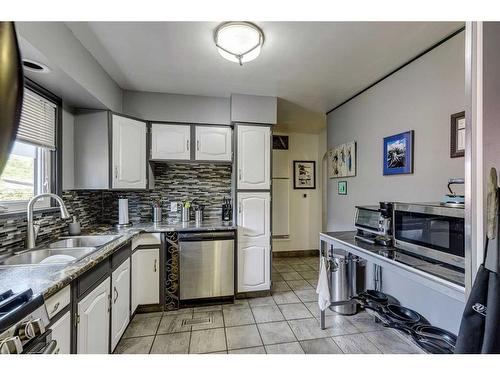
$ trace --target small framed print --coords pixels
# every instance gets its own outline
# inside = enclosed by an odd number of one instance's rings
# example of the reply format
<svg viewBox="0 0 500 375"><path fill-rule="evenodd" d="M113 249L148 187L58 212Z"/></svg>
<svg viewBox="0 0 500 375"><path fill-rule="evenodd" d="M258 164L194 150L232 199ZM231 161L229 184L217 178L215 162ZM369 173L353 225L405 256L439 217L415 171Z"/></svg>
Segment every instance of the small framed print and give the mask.
<svg viewBox="0 0 500 375"><path fill-rule="evenodd" d="M347 195L347 181L339 181L338 184L338 195Z"/></svg>
<svg viewBox="0 0 500 375"><path fill-rule="evenodd" d="M315 161L293 161L294 181L294 189L316 189L315 165Z"/></svg>
<svg viewBox="0 0 500 375"><path fill-rule="evenodd" d="M450 158L463 157L465 154L465 112L459 112L451 115L451 131L450 154Z"/></svg>

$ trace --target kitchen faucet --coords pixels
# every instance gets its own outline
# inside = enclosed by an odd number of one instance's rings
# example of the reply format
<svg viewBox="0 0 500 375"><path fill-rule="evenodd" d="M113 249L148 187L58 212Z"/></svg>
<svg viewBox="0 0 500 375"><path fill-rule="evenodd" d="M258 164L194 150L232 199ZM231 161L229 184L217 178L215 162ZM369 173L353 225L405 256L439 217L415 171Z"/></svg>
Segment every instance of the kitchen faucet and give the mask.
<svg viewBox="0 0 500 375"><path fill-rule="evenodd" d="M41 226L33 223L33 212L34 204L41 198L52 198L56 200L60 207L61 219L66 219L70 218L68 211L63 201L58 195L50 193L45 193L37 195L30 199L27 208L27 249L32 249L35 247L36 239L40 227Z"/></svg>

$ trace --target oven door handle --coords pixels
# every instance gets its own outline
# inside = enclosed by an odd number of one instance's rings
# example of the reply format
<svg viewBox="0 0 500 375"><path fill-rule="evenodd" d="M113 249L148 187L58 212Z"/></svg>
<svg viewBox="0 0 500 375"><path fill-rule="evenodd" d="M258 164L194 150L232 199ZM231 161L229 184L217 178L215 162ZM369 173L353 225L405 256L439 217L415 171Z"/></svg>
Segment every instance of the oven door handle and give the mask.
<svg viewBox="0 0 500 375"><path fill-rule="evenodd" d="M57 354L59 351L58 345L56 340L52 340L41 350L41 354Z"/></svg>

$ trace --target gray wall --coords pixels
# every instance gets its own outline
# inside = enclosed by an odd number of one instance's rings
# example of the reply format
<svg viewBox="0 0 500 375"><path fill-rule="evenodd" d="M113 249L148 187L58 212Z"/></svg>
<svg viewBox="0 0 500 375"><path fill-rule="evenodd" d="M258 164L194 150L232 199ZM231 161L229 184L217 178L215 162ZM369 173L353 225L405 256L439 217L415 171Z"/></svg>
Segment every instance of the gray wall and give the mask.
<svg viewBox="0 0 500 375"><path fill-rule="evenodd" d="M446 185L449 177L464 177L464 158L449 158L450 130L450 115L465 110L464 45L464 32L427 54L332 113L327 117L328 129L328 148L350 141L357 141L357 177L346 178L348 185L348 196L337 196L337 178L328 181L328 230L352 229L356 205L375 204L380 201L438 201L446 192ZM415 133L414 162L414 171L413 175L383 176L382 159L383 137L414 129Z"/></svg>
<svg viewBox="0 0 500 375"><path fill-rule="evenodd" d="M75 179L74 174L75 165L74 160L75 155L74 144L74 117L69 108L63 108L62 119L62 190L70 190L74 189L74 183Z"/></svg>
<svg viewBox="0 0 500 375"><path fill-rule="evenodd" d="M464 177L464 158L449 158L450 132L450 115L465 110L465 83L464 50L465 36L463 32L453 38L327 116L328 130L328 148L350 141L357 141L357 177L346 178L348 185L348 196L337 196L337 179L328 180L328 230L352 230L356 205L375 204L380 201L438 201L445 192L448 177ZM457 333L464 303L430 290L387 270L383 270L383 291L395 296L402 304L418 311L436 325ZM383 176L382 158L383 138L409 130L415 130L414 171L413 175ZM372 264L367 266L367 287L372 285L371 274Z"/></svg>
<svg viewBox="0 0 500 375"><path fill-rule="evenodd" d="M58 68L94 97L107 108L119 112L122 108L122 90L118 85L107 73L84 46L80 42L63 22L16 22L16 31L24 38L48 60L52 69ZM66 82L52 82L55 87L47 87L57 93ZM71 89L76 88L71 85Z"/></svg>
<svg viewBox="0 0 500 375"><path fill-rule="evenodd" d="M181 122L188 123L225 124L230 124L230 98L172 94L129 91L124 91L123 100L123 113L141 118L146 120L155 121Z"/></svg>

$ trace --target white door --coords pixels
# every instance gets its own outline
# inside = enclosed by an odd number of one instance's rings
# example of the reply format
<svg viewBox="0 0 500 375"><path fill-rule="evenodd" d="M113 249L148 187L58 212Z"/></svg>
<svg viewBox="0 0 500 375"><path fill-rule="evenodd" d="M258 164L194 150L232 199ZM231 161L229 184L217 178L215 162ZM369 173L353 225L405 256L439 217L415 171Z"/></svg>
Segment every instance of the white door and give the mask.
<svg viewBox="0 0 500 375"><path fill-rule="evenodd" d="M136 120L116 115L112 115L112 164L113 168L112 173L112 188L141 189L145 189L147 184L146 175L147 162L146 159L146 123L141 121Z"/></svg>
<svg viewBox="0 0 500 375"><path fill-rule="evenodd" d="M159 273L159 250L157 247L152 249L139 249L132 254L132 314L139 305L158 304L159 302L159 284L160 280Z"/></svg>
<svg viewBox="0 0 500 375"><path fill-rule="evenodd" d="M238 192L237 195L237 211L238 239L239 242L266 244L270 244L270 193L265 192L247 193Z"/></svg>
<svg viewBox="0 0 500 375"><path fill-rule="evenodd" d="M110 313L110 279L109 277L93 290L83 299L78 304L77 310L79 320L77 332L77 353L82 354L107 354L109 351L109 335Z"/></svg>
<svg viewBox="0 0 500 375"><path fill-rule="evenodd" d="M58 354L71 354L71 315L69 311L60 318L49 327L52 331L52 339L57 341L58 350Z"/></svg>
<svg viewBox="0 0 500 375"><path fill-rule="evenodd" d="M153 123L151 127L151 160L190 160L190 148L191 136L190 138L191 129L191 125L179 125L167 124Z"/></svg>
<svg viewBox="0 0 500 375"><path fill-rule="evenodd" d="M238 170L237 183L237 189L259 189L266 190L270 189L270 169L271 165L270 150L271 131L269 127L265 126L249 126L237 125L237 166Z"/></svg>
<svg viewBox="0 0 500 375"><path fill-rule="evenodd" d="M127 327L130 320L130 284L131 280L130 265L130 259L128 259L120 265L112 274L112 303L111 326L111 351L113 351Z"/></svg>
<svg viewBox="0 0 500 375"><path fill-rule="evenodd" d="M195 160L221 161L232 161L232 130L229 126L222 127L200 126L196 126L195 130L196 132L196 145Z"/></svg>
<svg viewBox="0 0 500 375"><path fill-rule="evenodd" d="M270 245L239 244L238 245L238 292L244 292L268 290L270 289Z"/></svg>

